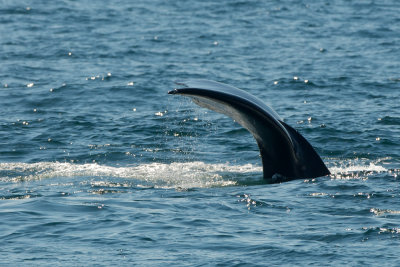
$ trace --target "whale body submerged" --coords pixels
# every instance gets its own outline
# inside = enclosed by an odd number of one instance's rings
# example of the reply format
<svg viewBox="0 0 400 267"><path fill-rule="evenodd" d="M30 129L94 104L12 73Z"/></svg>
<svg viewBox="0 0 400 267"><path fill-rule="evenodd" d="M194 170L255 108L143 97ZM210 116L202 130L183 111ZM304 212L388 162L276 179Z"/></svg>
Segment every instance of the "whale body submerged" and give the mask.
<svg viewBox="0 0 400 267"><path fill-rule="evenodd" d="M169 91L168 94L177 94L190 97L197 105L226 115L232 118L251 133L257 142L262 160L263 168L263 177L268 182L273 183L305 178L314 178L331 174L317 153L307 140L296 130L285 123L275 111L256 97L242 90L226 84L208 80L186 80L178 83L177 84L185 87Z"/></svg>

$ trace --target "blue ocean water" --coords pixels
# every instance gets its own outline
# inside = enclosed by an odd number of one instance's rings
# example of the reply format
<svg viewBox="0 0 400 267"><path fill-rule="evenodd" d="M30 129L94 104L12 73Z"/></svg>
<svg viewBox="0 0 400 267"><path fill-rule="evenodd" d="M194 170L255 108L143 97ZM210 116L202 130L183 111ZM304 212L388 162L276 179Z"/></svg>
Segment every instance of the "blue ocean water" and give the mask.
<svg viewBox="0 0 400 267"><path fill-rule="evenodd" d="M162 266L169 264L196 266L280 266L397 265L400 240L400 146L400 5L396 0L374 1L253 1L232 0L212 1L113 0L109 1L3 1L0 8L0 266L124 266L141 265ZM198 107L185 98L166 94L175 87L174 80L204 78L231 84L259 97L309 140L332 172L331 176L270 185L264 183L257 145L249 133L227 117Z"/></svg>

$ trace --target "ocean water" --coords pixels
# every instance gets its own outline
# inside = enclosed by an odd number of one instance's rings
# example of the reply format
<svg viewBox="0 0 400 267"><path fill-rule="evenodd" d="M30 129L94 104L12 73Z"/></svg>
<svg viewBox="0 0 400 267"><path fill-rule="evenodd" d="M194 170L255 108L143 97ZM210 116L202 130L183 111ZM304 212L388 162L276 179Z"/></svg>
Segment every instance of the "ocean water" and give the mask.
<svg viewBox="0 0 400 267"><path fill-rule="evenodd" d="M400 33L400 4L396 0L374 1L253 1L233 0L211 1L112 0L108 1L4 1L0 2L0 266L163 266L170 264L181 266L398 266L400 238ZM200 108L184 97L166 95L179 79L201 78L219 81L244 89L267 103L314 146L332 173L330 176L271 185L263 183L261 162L256 144L251 135L226 116Z"/></svg>

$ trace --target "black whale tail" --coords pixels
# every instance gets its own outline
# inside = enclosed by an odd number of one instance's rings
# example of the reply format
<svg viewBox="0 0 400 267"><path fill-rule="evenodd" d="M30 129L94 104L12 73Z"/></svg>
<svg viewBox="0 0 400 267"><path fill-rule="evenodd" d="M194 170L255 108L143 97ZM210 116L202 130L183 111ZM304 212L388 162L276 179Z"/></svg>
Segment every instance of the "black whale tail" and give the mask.
<svg viewBox="0 0 400 267"><path fill-rule="evenodd" d="M329 171L319 156L314 149L304 137L293 128L283 122L277 113L259 99L244 91L228 85L208 80L187 80L178 84L186 87L167 92L170 94L178 94L188 96L198 105L226 115L232 118L254 135L259 148L263 165L263 171L264 179L272 183L304 178L312 178L329 175Z"/></svg>

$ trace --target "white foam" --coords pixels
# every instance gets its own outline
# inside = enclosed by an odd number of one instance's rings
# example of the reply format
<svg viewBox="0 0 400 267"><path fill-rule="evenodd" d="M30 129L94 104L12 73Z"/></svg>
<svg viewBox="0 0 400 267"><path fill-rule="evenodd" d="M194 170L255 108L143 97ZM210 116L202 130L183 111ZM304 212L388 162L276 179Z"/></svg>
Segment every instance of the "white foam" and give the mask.
<svg viewBox="0 0 400 267"><path fill-rule="evenodd" d="M3 179L15 182L66 177L112 177L128 179L132 179L137 186L149 186L159 188L183 188L227 186L236 184L238 179L235 178L244 174L258 173L262 173L262 167L256 166L249 164L236 166L227 164L209 164L202 162L198 162L172 163L168 164L164 163L158 163L142 164L137 166L125 167L115 167L96 164L98 163L83 164L79 164L52 162L40 162L38 163L0 163L0 170Z"/></svg>
<svg viewBox="0 0 400 267"><path fill-rule="evenodd" d="M400 215L400 211L396 210L385 209L371 208L370 211L371 212L378 216L386 215L390 214L395 215Z"/></svg>
<svg viewBox="0 0 400 267"><path fill-rule="evenodd" d="M96 163L80 164L53 162L25 163L0 163L0 179L7 181L16 182L38 180L44 179L77 177L100 178L121 178L126 179L135 186L140 187L171 188L188 188L215 187L235 185L239 182L252 180L262 179L262 166L255 166L251 164L239 165L231 165L227 163L211 164L198 161L192 162L157 163L141 164L136 166L116 167L104 165L100 165ZM334 162L335 166L329 168L334 179L364 179L373 174L385 172L389 172L389 170L382 166L382 162L378 160L373 162L366 160L345 160Z"/></svg>
<svg viewBox="0 0 400 267"><path fill-rule="evenodd" d="M338 167L334 167L330 168L331 173L334 174L344 173L357 172L384 172L388 170L382 166L376 165L373 163L369 163L369 165L354 165Z"/></svg>
<svg viewBox="0 0 400 267"><path fill-rule="evenodd" d="M380 165L382 160L377 160L373 162L368 160L356 159L354 160L350 160L340 161L336 163L336 166L329 168L332 176L337 179L342 179L365 178L373 174L385 172L388 172L388 169Z"/></svg>

